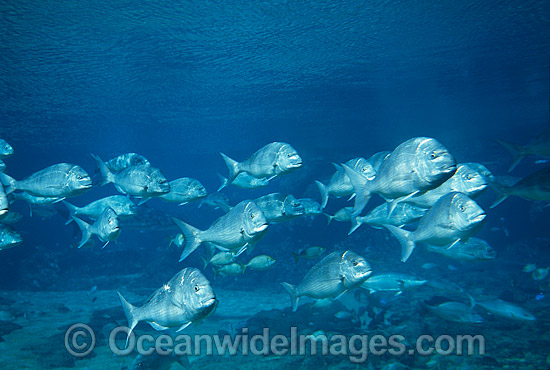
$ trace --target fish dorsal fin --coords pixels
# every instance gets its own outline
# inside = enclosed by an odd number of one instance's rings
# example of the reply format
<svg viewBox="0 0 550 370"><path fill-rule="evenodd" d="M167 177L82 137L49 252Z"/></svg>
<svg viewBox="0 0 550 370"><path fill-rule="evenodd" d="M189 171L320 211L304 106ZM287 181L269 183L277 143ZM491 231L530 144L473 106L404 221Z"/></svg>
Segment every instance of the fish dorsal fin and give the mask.
<svg viewBox="0 0 550 370"><path fill-rule="evenodd" d="M170 328L163 326L153 321L149 322L148 322L154 329L160 331L165 330Z"/></svg>

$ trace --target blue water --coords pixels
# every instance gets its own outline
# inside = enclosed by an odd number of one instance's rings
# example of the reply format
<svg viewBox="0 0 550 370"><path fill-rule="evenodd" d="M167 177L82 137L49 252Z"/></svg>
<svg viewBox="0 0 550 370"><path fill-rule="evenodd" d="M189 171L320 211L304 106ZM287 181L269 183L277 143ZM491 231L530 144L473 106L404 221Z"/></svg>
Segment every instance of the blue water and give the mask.
<svg viewBox="0 0 550 370"><path fill-rule="evenodd" d="M59 161L78 164L91 174L96 171L90 153L109 159L125 152L141 153L170 180L185 176L199 179L211 193L219 186L218 174L228 174L219 151L241 161L268 142L288 142L301 154L305 166L262 189L247 191L231 188L224 191L232 203L278 191L321 200L313 180L327 181L334 171L331 164L393 148L413 136L436 137L461 162L482 162L497 176L505 176L512 157L493 139L502 139L524 144L549 127L550 53L550 3L546 1L441 1L437 2L377 1L139 1L0 1L0 136L13 146L16 154L4 160L9 174L18 180ZM26 203L17 201L11 209L25 215L15 227L24 236L24 244L0 253L0 289L11 291L58 291L87 290L91 287L118 290L116 275L144 274L140 286L154 290L184 266L202 266L200 249L183 263L178 263L179 250L167 249L168 240L177 230L122 230L119 240L103 249L74 250L70 244L80 236L72 225L64 226L64 215L30 216ZM520 270L524 264L550 265L548 248L550 212L540 204L513 197L488 213L487 222L478 234L496 249L498 258L485 267L460 266L458 273L444 267L453 262L425 253L414 253L408 271L422 274L425 261L441 263L444 269L436 273L465 287L491 292L489 280L499 275L500 289L521 296L520 301L536 312L547 308L547 299L536 300L540 285ZM399 245L386 231L364 227L347 237L348 224L332 222L327 228L324 215L272 226L254 252L273 256L278 263L270 270L215 281L229 290L278 289L281 281L299 282L313 263L295 266L290 253L308 245L321 245L330 250L351 249L373 260L373 269L387 270L399 264ZM148 206L205 230L222 212L193 204L181 207L152 199ZM104 196L118 194L111 184L70 200L79 206ZM519 179L543 166L534 162L541 157L529 156L511 174ZM349 203L332 199L327 210L332 213ZM479 203L487 210L495 195L484 194ZM542 339L542 329L534 335Z"/></svg>

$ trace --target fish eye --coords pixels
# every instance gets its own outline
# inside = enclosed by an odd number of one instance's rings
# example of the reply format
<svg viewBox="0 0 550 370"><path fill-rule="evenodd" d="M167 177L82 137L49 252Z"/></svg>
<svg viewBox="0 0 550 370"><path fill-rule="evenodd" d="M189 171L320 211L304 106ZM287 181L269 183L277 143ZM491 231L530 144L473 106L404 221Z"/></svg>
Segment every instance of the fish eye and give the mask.
<svg viewBox="0 0 550 370"><path fill-rule="evenodd" d="M432 159L438 158L437 157L437 156L435 152L431 152L430 157Z"/></svg>
<svg viewBox="0 0 550 370"><path fill-rule="evenodd" d="M81 175L77 175L77 179L80 180L82 179L82 176Z"/></svg>
<svg viewBox="0 0 550 370"><path fill-rule="evenodd" d="M251 212L250 217L252 220L255 216L255 214L253 213L252 214Z"/></svg>
<svg viewBox="0 0 550 370"><path fill-rule="evenodd" d="M463 212L465 211L465 206L464 205L460 205L459 208L460 211Z"/></svg>
<svg viewBox="0 0 550 370"><path fill-rule="evenodd" d="M359 265L359 262L357 261L353 261L353 266L355 267Z"/></svg>
<svg viewBox="0 0 550 370"><path fill-rule="evenodd" d="M194 288L195 292L199 292L200 291L200 287L197 285L195 285Z"/></svg>
<svg viewBox="0 0 550 370"><path fill-rule="evenodd" d="M473 177L469 174L466 175L466 180L471 180L472 178Z"/></svg>

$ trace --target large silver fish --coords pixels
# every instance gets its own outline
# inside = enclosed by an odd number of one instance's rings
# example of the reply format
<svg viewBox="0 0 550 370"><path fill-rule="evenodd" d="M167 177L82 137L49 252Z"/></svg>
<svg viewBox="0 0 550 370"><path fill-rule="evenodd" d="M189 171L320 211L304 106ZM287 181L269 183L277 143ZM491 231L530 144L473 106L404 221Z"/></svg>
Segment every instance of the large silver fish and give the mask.
<svg viewBox="0 0 550 370"><path fill-rule="evenodd" d="M436 203L425 215L421 220L416 231L409 231L390 225L384 225L398 240L402 247L402 256L401 260L404 262L408 259L415 247L419 242L435 246L445 247L452 246L461 240L466 240L478 230L486 216L484 210L474 201L462 193L455 192L446 195L439 199Z"/></svg>
<svg viewBox="0 0 550 370"><path fill-rule="evenodd" d="M269 180L267 177L261 178L257 178L253 176L246 172L240 172L236 177L230 184L238 188L245 189L255 189L264 187L269 184ZM221 184L217 191L219 192L229 184L228 178L218 174L219 178L220 178Z"/></svg>
<svg viewBox="0 0 550 370"><path fill-rule="evenodd" d="M532 321L536 320L536 317L526 310L519 306L515 304L498 299L490 299L488 300L479 300L475 302L477 305L482 307L488 311L496 316L499 316L504 318L522 321Z"/></svg>
<svg viewBox="0 0 550 370"><path fill-rule="evenodd" d="M325 185L319 181L315 181L318 187L322 197L321 208L325 208L328 202L328 197L333 196L338 198L342 197L351 196L355 191L351 182L343 167L333 163L336 169L336 171L331 178L328 185ZM364 158L359 157L348 160L345 164L349 167L357 171L357 172L368 180L372 180L375 176L376 172L372 165Z"/></svg>
<svg viewBox="0 0 550 370"><path fill-rule="evenodd" d="M485 240L473 237L472 237L467 240L458 242L451 248L444 248L427 245L427 250L440 254L459 261L478 261L491 260L496 258L496 252Z"/></svg>
<svg viewBox="0 0 550 370"><path fill-rule="evenodd" d="M421 286L425 284L427 280L420 279L413 276L401 273L384 273L380 274L376 274L370 277L361 285L362 288L367 289L371 293L382 291L391 291L396 292L397 295L408 289Z"/></svg>
<svg viewBox="0 0 550 370"><path fill-rule="evenodd" d="M290 296L293 311L297 310L299 297L306 296L316 299L336 298L349 290L359 287L369 277L372 272L371 268L367 261L362 257L349 250L344 252L334 252L328 255L315 265L310 270L299 285L295 286L285 282L281 283Z"/></svg>
<svg viewBox="0 0 550 370"><path fill-rule="evenodd" d="M528 154L534 154L543 156L550 157L550 129L540 134L532 140L527 144L523 145L518 145L507 141L501 140L495 140L499 143L511 153L513 157L513 160L509 168L508 172L511 172L517 165L524 156Z"/></svg>
<svg viewBox="0 0 550 370"><path fill-rule="evenodd" d="M10 156L14 153L13 147L3 139L0 138L0 158L4 158Z"/></svg>
<svg viewBox="0 0 550 370"><path fill-rule="evenodd" d="M427 211L427 209L403 202L397 205L390 216L388 216L388 208L386 204L381 204L375 208L365 216L350 217L351 223L351 228L348 235L355 231L360 226L363 224L368 224L375 228L381 228L385 225L392 225L400 227L407 224L413 223L421 219Z"/></svg>
<svg viewBox="0 0 550 370"><path fill-rule="evenodd" d="M495 182L492 184L494 189L499 193L499 198L492 204L490 208L494 208L510 196L517 196L528 200L539 201L550 201L550 167L547 167L529 175L512 186L505 186Z"/></svg>
<svg viewBox="0 0 550 370"><path fill-rule="evenodd" d="M69 219L67 220L66 224L70 223L73 219L74 216L85 216L95 220L101 216L106 208L111 208L117 214L118 218L123 219L137 214L138 208L128 197L120 195L113 195L96 200L83 207L79 207L71 204L71 203L64 201L63 202L68 209L70 213Z"/></svg>
<svg viewBox="0 0 550 370"><path fill-rule="evenodd" d="M433 138L417 137L406 141L399 145L382 163L374 179L370 181L348 166L343 165L355 190L356 196L353 215L358 216L364 208L373 193L377 193L389 202L389 214L391 214L396 204L415 195L437 187L453 175L456 170L456 161L444 146Z"/></svg>
<svg viewBox="0 0 550 370"><path fill-rule="evenodd" d="M180 220L173 218L174 223L180 228L184 236L185 242L185 246L180 257L181 262L196 249L202 242L209 242L215 244L219 249L233 252L239 254L248 247L252 247L265 233L268 227L268 222L261 210L253 201L247 200L241 202L234 207L227 213L214 222L207 230L202 231Z"/></svg>
<svg viewBox="0 0 550 370"><path fill-rule="evenodd" d="M232 159L223 153L221 154L229 170L228 182L232 182L240 172L246 172L255 177L272 179L286 173L296 170L302 166L302 160L295 149L290 144L279 142L273 142L263 147L257 151L250 157L242 162L238 162Z"/></svg>
<svg viewBox="0 0 550 370"><path fill-rule="evenodd" d="M487 187L487 183L484 177L471 167L465 164L459 164L457 168L456 172L446 181L435 189L429 190L421 195L417 195L407 199L404 201L415 205L416 206L428 209L432 207L441 197L452 192L460 192L472 198L480 194Z"/></svg>
<svg viewBox="0 0 550 370"><path fill-rule="evenodd" d="M116 240L120 233L119 221L116 212L111 208L107 206L97 220L91 225L84 221L76 217L72 217L82 231L82 237L80 242L77 247L80 248L88 242L92 235L96 235L99 239L106 243L101 247L103 248L111 241Z"/></svg>
<svg viewBox="0 0 550 370"><path fill-rule="evenodd" d="M115 173L111 172L104 162L98 156L91 154L101 174L102 178L99 184L101 186L112 182L120 193L141 197L149 197L158 196L170 192L170 186L166 179L159 169L149 165L143 165L131 166L123 170L119 173Z"/></svg>
<svg viewBox="0 0 550 370"><path fill-rule="evenodd" d="M300 216L305 214L305 208L293 195L286 195L279 193L272 193L255 199L254 203L259 207L269 223L286 221Z"/></svg>
<svg viewBox="0 0 550 370"><path fill-rule="evenodd" d="M179 332L194 322L199 322L215 311L218 302L210 283L202 273L197 268L185 268L174 276L165 284L153 293L141 307L130 305L118 291L119 297L130 327L128 338L139 321L146 321L156 330L164 330L170 328L179 327Z"/></svg>
<svg viewBox="0 0 550 370"><path fill-rule="evenodd" d="M24 192L14 192L10 194L10 202L14 202L18 200L23 200L32 205L50 205L58 202L66 198L64 197L46 197L33 195L23 191Z"/></svg>
<svg viewBox="0 0 550 370"><path fill-rule="evenodd" d="M150 165L150 162L146 158L139 154L135 153L126 153L118 156L106 162L106 166L110 169L111 172L117 173L121 172L127 168L132 166L145 165Z"/></svg>
<svg viewBox="0 0 550 370"><path fill-rule="evenodd" d="M92 187L92 181L89 175L80 167L76 165L65 163L60 163L48 167L33 174L21 181L17 181L5 174L0 173L0 180L7 186L6 193L10 193L16 190L21 190L36 196L45 197L56 197L60 198L78 195L88 190Z"/></svg>
<svg viewBox="0 0 550 370"><path fill-rule="evenodd" d="M175 203L179 203L179 205L183 205L193 201L197 201L200 200L208 195L206 188L197 180L189 177L184 177L169 182L170 190L168 193L160 195L159 198L167 202Z"/></svg>
<svg viewBox="0 0 550 370"><path fill-rule="evenodd" d="M479 323L483 322L483 318L477 313L473 310L473 306L464 304L465 303L450 301L452 302L447 302L437 305L429 305L424 302L424 306L432 313L439 317L452 322L463 323Z"/></svg>
<svg viewBox="0 0 550 370"><path fill-rule="evenodd" d="M11 226L0 223L0 250L2 250L14 247L22 243L23 241L22 236L14 229Z"/></svg>

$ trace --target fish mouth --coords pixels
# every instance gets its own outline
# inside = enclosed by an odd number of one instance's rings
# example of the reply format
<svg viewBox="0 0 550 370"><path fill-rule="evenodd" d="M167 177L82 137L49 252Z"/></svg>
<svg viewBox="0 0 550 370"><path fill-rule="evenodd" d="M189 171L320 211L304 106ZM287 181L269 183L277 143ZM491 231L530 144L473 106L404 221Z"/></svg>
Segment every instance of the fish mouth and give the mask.
<svg viewBox="0 0 550 370"><path fill-rule="evenodd" d="M8 213L9 210L7 209L3 209L1 210L0 211L0 216L2 216Z"/></svg>
<svg viewBox="0 0 550 370"><path fill-rule="evenodd" d="M210 306L216 304L217 304L217 300L216 297L212 297L214 298L210 298L205 301L202 302L203 306Z"/></svg>
<svg viewBox="0 0 550 370"><path fill-rule="evenodd" d="M478 215L472 219L472 222L476 222L474 223L480 222L484 220L486 216L486 213L482 213Z"/></svg>
<svg viewBox="0 0 550 370"><path fill-rule="evenodd" d="M267 229L269 225L268 223L265 223L261 225L257 227L256 226L256 231L259 232L263 231Z"/></svg>

